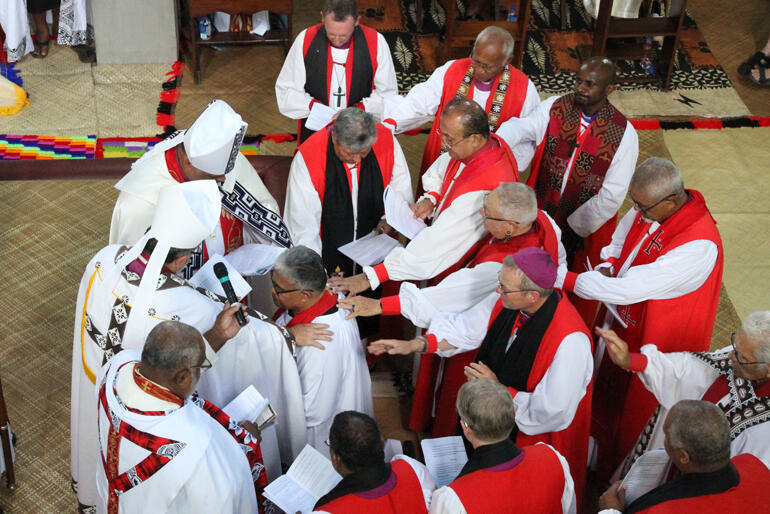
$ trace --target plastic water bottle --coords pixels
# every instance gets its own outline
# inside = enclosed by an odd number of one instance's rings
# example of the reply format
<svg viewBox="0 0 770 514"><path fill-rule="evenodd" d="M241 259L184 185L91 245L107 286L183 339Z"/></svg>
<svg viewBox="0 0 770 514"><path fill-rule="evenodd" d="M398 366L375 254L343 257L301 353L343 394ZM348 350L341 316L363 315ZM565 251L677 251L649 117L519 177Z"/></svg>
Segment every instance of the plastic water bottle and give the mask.
<svg viewBox="0 0 770 514"><path fill-rule="evenodd" d="M207 40L211 38L212 32L212 25L211 21L208 16L204 16L199 19L199 31L201 40Z"/></svg>
<svg viewBox="0 0 770 514"><path fill-rule="evenodd" d="M507 21L512 22L517 22L517 18L516 5L511 3L508 13Z"/></svg>
<svg viewBox="0 0 770 514"><path fill-rule="evenodd" d="M642 60L642 66L645 72L650 75L654 75L655 72L654 67L649 57L649 53L652 48L652 36L645 36L643 39L644 56Z"/></svg>

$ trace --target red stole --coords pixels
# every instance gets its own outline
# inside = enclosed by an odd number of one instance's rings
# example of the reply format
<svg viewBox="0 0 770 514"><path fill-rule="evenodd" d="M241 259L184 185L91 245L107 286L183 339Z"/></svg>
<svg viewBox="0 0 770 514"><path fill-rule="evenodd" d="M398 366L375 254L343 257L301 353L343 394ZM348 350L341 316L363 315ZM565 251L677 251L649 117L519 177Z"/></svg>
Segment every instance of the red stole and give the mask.
<svg viewBox="0 0 770 514"><path fill-rule="evenodd" d="M666 300L650 300L626 306L618 306L618 312L627 322L629 328L624 328L614 321L612 327L629 345L629 351L638 352L643 344L656 344L661 352L695 351L708 351L719 301L723 266L723 251L719 232L701 194L694 190L686 190L690 197L689 201L661 224L656 232L645 238L631 266L648 264L675 248L695 240L710 240L718 246L718 256L711 274L699 288L689 294ZM654 396L647 391L636 376L620 370L605 358L597 373L597 401L594 406L594 432L601 442L599 459L611 466L618 465L632 447L642 429L657 405ZM615 267L619 269L629 257L633 249L651 226L642 220L638 212L634 223L627 236ZM604 308L597 319L603 320Z"/></svg>
<svg viewBox="0 0 770 514"><path fill-rule="evenodd" d="M332 294L328 291L324 291L320 299L310 307L294 315L290 321L284 327L288 328L296 325L312 323L314 319L325 314L337 304L337 296ZM285 308L279 308L273 316L274 321L280 318L285 311Z"/></svg>
<svg viewBox="0 0 770 514"><path fill-rule="evenodd" d="M471 64L470 58L457 59L448 69L444 77L444 84L440 103L425 147L420 170L420 178L441 153L441 136L439 132L440 118L446 105L457 96L461 83ZM510 72L510 80L498 121L498 125L510 118L519 117L521 110L526 98L529 79L524 73L511 65L507 65ZM494 81L484 110L489 114L500 78L500 73ZM474 78L467 97L472 100L475 89Z"/></svg>
<svg viewBox="0 0 770 514"><path fill-rule="evenodd" d="M422 487L418 478L414 471L408 463L401 458L391 463L392 473L391 478L384 484L374 490L348 494L321 505L316 509L335 514L361 512L402 514L403 513L427 513Z"/></svg>
<svg viewBox="0 0 770 514"><path fill-rule="evenodd" d="M468 514L476 514L514 512L562 513L561 499L565 485L564 471L556 454L549 448L543 445L533 445L521 448L525 456L520 462L511 467L504 464L490 468L474 471L457 479L448 485L457 495Z"/></svg>
<svg viewBox="0 0 770 514"><path fill-rule="evenodd" d="M225 254L243 245L244 241L243 236L243 222L222 208L220 216L220 224L224 239ZM188 181L182 171L176 153L177 147L175 146L165 151L165 159L169 173L177 182L182 183ZM204 263L208 258L208 250L204 243Z"/></svg>

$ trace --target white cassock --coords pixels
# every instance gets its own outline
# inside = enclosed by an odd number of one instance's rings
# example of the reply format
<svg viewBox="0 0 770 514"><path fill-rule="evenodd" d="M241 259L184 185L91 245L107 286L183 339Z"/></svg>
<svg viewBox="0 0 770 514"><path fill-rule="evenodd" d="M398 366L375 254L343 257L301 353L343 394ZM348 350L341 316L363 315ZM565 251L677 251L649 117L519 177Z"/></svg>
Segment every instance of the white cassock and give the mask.
<svg viewBox="0 0 770 514"><path fill-rule="evenodd" d="M93 30L91 16L91 0L61 0L57 44L73 46L78 45L84 45L93 40Z"/></svg>
<svg viewBox="0 0 770 514"><path fill-rule="evenodd" d="M120 246L112 245L103 249L90 261L82 278L77 300L73 343L71 434L71 457L72 475L77 484L79 502L92 506L97 501L94 478L97 453L95 387L97 373L105 361L123 349L141 349L150 330L161 321L172 320L184 322L204 333L212 327L223 306L215 297L198 292L177 276L162 275L159 280L160 285L153 296L145 325L145 333L124 340L122 331L126 324L126 308L138 292L138 275L131 277L133 285L123 276L113 291L101 284L116 261ZM279 417L276 426L281 459L288 464L297 456L305 444L305 429L301 387L295 362L279 328L251 317L249 323L244 327L215 354L207 344L207 357L216 364L202 375L197 388L202 397L217 405L225 406L249 385L254 385L270 402ZM269 462L276 462L266 444L263 449L269 476L273 474Z"/></svg>
<svg viewBox="0 0 770 514"><path fill-rule="evenodd" d="M297 152L292 161L288 180L284 210L284 219L291 234L294 245L304 245L322 255L321 227L322 207L320 198L311 180L309 171L301 152ZM411 203L413 196L411 182L407 163L399 142L393 136L394 163L389 187L404 198L406 202ZM358 194L360 163L352 166L343 162L351 189L351 196L354 218L354 240L357 226Z"/></svg>
<svg viewBox="0 0 770 514"><path fill-rule="evenodd" d="M654 234L661 225L657 222L650 224L647 235L640 240L625 262L616 262L617 270L616 277L606 277L598 271L579 273L573 292L581 298L595 299L617 305L628 305L654 299L658 300L676 298L690 293L698 289L709 278L718 257L718 246L710 240L694 240L676 247L661 256L652 263L630 267L632 263L648 236ZM638 212L632 208L621 220L614 232L610 244L602 249L600 256L603 261L619 257L627 235Z"/></svg>
<svg viewBox="0 0 770 514"><path fill-rule="evenodd" d="M636 375L648 390L654 395L660 404L660 409L646 445L646 450L652 450L663 446L664 436L663 427L666 416L671 407L681 400L700 400L720 375L716 369L690 352L661 353L654 344L642 345L641 352L647 359L646 367ZM730 424L732 441L730 448L731 457L744 453L751 453L762 461L766 466L770 466L770 410L765 409L762 414L758 409L748 415L751 419L737 415L746 407L754 404L757 397L754 393L755 384L738 379L732 384L728 378L728 383L731 387L730 391L715 404L724 410L729 409L732 415L726 415ZM731 350L729 346L718 351L705 354L715 360L725 359Z"/></svg>
<svg viewBox="0 0 770 514"><path fill-rule="evenodd" d="M460 313L470 309L486 298L496 290L502 265L500 262L486 261L471 267L462 268L447 276L437 285L423 288L419 288L411 282L402 282L398 296L402 315L418 327L427 328L437 313ZM558 243L558 253L559 259L557 276L563 278L567 271L566 252L560 240L561 231L552 219L546 214L556 235Z"/></svg>
<svg viewBox="0 0 770 514"><path fill-rule="evenodd" d="M528 435L536 435L563 430L571 424L593 374L593 361L590 339L583 332L574 332L565 337L560 344L551 364L541 380L532 392L519 391L513 398L516 414L516 423L520 431ZM470 310L456 314L442 313L434 317L427 332L436 335L438 341L445 340L457 348L436 353L442 357L449 357L462 352L479 348L487 332L493 307L500 297L498 293L492 293ZM517 338L513 337L509 344L514 344Z"/></svg>
<svg viewBox="0 0 770 514"><path fill-rule="evenodd" d="M635 170L638 153L638 136L632 125L627 123L622 139L606 173L599 192L579 207L567 218L567 222L574 232L583 237L593 233L616 214L625 199L631 178ZM554 96L544 101L526 118L512 118L502 124L495 133L506 141L513 152L520 170L526 169L530 164L536 148L544 138L550 119L550 109L558 97ZM562 193L565 189L570 175L565 172L562 184ZM568 164L570 170L576 154L576 149Z"/></svg>
<svg viewBox="0 0 770 514"><path fill-rule="evenodd" d="M33 43L30 32L30 24L25 0L6 0L0 3L0 26L5 34L5 40L3 44L3 48L6 52L8 62L16 62L29 53L33 51Z"/></svg>
<svg viewBox="0 0 770 514"><path fill-rule="evenodd" d="M424 280L432 278L456 263L467 253L470 248L486 234L480 210L483 206L486 190L470 191L455 198L449 206L443 205L453 189L454 179L433 213L433 223L415 236L406 247L396 247L386 257L383 263L390 280ZM435 200L428 192L440 193L445 175L451 159L449 153L444 153L428 168L422 178L423 187L426 192L421 198L429 198L435 205ZM373 290L379 286L380 281L373 267L364 267L363 270ZM466 166L460 162L454 178L459 177Z"/></svg>
<svg viewBox="0 0 770 514"><path fill-rule="evenodd" d="M325 351L311 346L305 346L297 348L297 367L302 388L307 442L329 459L329 449L326 443L334 416L340 412L351 410L374 416L370 377L364 349L355 320L344 320L350 311L338 310L334 313L316 317L311 323L329 324L329 329L334 333L332 342L323 342ZM286 326L293 317L286 311L277 319L277 323Z"/></svg>
<svg viewBox="0 0 770 514"><path fill-rule="evenodd" d="M433 121L441 102L445 73L456 60L451 60L435 69L426 81L413 86L405 97L388 98L385 102L384 118L395 120L396 124L395 133L399 134L405 131L415 129ZM521 117L528 116L540 103L540 98L536 88L531 80L528 81L526 96L520 112ZM486 110L486 105L492 90L485 91L475 88L468 92L472 92L474 101Z"/></svg>
<svg viewBox="0 0 770 514"><path fill-rule="evenodd" d="M433 494L430 507L429 514L466 514L467 510L453 489L449 486L445 486L436 490ZM569 466L564 457L555 449L545 443L539 442L538 444L543 444L549 447L556 455L563 469L565 483L561 498L562 512L572 514L576 513L576 499L574 489L574 484L570 473Z"/></svg>
<svg viewBox="0 0 770 514"><path fill-rule="evenodd" d="M297 36L288 53L276 82L275 89L279 111L285 116L294 119L304 119L310 115L310 103L314 98L305 91L306 75L303 52L303 46L307 28ZM373 78L373 88L371 95L362 99L365 110L380 120L382 116L384 98L398 95L397 79L389 47L383 36L377 32L377 68ZM344 65L333 64L328 97L330 101L329 106L335 110L347 108L346 70ZM346 63L349 49L341 49L331 46L332 60L336 63ZM339 106L333 93L337 92L339 87L346 95L341 97Z"/></svg>
<svg viewBox="0 0 770 514"><path fill-rule="evenodd" d="M165 454L171 456L170 460L151 476L118 496L119 513L147 512L149 505L154 512L174 513L205 512L252 513L257 512L257 502L252 473L245 455L239 444L229 432L212 417L188 398L182 407L147 394L134 383L133 374L135 363L141 360L141 351L128 349L109 361L100 372L98 384L106 383L105 394L109 410L121 421L139 431L158 437L166 438L184 445L180 450L173 443ZM146 458L151 453L124 437L120 439L118 471L126 472ZM100 498L95 511L106 514L109 494L109 486L101 458L93 463L97 467L96 484ZM112 419L101 405L98 410L100 447L103 458L107 461L108 435ZM141 412L166 411L166 415L146 415Z"/></svg>

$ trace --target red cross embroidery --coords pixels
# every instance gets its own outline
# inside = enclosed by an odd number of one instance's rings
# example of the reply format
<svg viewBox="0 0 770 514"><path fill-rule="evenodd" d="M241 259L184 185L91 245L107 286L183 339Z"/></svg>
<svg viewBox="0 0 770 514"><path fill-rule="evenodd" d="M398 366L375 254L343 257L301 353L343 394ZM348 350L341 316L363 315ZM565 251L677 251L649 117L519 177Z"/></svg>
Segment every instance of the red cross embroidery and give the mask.
<svg viewBox="0 0 770 514"><path fill-rule="evenodd" d="M651 251L654 245L658 253L662 248L662 243L657 240L662 236L664 230L660 230L650 239L647 246L644 251L648 256Z"/></svg>
<svg viewBox="0 0 770 514"><path fill-rule="evenodd" d="M636 325L636 321L633 320L630 316L630 306L617 306L617 312L620 317L627 325L634 326Z"/></svg>

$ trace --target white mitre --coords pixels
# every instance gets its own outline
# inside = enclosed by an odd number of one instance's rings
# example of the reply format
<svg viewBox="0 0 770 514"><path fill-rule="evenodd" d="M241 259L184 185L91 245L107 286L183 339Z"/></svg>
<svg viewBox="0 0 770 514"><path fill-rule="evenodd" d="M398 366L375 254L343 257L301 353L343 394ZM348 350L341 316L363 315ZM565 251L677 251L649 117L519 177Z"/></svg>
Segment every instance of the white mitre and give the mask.
<svg viewBox="0 0 770 514"><path fill-rule="evenodd" d="M192 165L203 172L213 175L220 175L227 174L232 170L248 125L227 103L221 100L213 100L204 111L185 132L183 141L185 151Z"/></svg>

